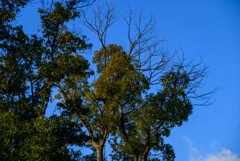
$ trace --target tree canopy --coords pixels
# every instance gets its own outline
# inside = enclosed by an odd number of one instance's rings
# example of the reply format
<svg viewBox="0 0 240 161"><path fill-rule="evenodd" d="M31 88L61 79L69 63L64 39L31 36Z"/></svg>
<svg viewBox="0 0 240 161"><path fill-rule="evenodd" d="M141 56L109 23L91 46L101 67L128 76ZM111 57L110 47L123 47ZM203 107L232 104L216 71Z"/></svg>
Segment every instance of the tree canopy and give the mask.
<svg viewBox="0 0 240 161"><path fill-rule="evenodd" d="M63 84L73 81L73 76L85 79L91 74L88 69L89 63L82 57L78 53L92 46L84 41L84 37L80 37L69 30L66 24L69 20L73 20L79 16L80 12L78 7L82 6L83 1L76 1L56 2L48 5L48 7L39 9L42 22L42 32L41 36L35 34L30 36L25 34L22 26L14 23L17 14L28 2L28 0L17 1L13 0L8 1L2 0L0 4L1 5L0 12L1 21L0 26L0 88L0 138L1 142L0 149L0 156L1 160L76 160L77 155L66 146L71 145L82 145L82 141L89 139L81 130L81 126L72 121L68 116L57 116L45 117L46 110L54 96L53 90L64 88Z"/></svg>
<svg viewBox="0 0 240 161"><path fill-rule="evenodd" d="M144 25L140 15L138 20L133 11L129 10L129 15L123 18L128 28L127 33L129 44L128 48L112 43L107 43L107 34L109 29L116 20L116 12L114 6L106 3L96 7L93 11L93 17L87 15L81 8L88 6L94 2L85 0L50 1L38 9L41 19L41 34L28 35L24 33L22 26L14 23L16 16L29 2L28 0L1 0L0 15L0 122L0 160L107 160L104 156L104 147L108 140L112 148L111 160L174 160L175 156L172 146L164 142L165 138L169 136L172 128L183 124L192 112L194 105L193 100L196 98L207 102L214 90L203 94L198 94L198 88L206 74L207 70L203 63L185 62L185 57L179 58L176 54L172 54L161 48L162 40L155 31L156 24L151 17ZM81 53L91 48L92 44L86 42L86 36L80 35L68 28L68 21L81 20L83 25L96 34L102 47L94 52L92 62L96 67L95 71L89 68L90 63ZM57 100L56 106L61 111L59 115L46 116L46 111L52 100ZM93 153L85 156L80 150L71 149L72 146L91 148ZM92 80L94 73L97 78Z"/></svg>

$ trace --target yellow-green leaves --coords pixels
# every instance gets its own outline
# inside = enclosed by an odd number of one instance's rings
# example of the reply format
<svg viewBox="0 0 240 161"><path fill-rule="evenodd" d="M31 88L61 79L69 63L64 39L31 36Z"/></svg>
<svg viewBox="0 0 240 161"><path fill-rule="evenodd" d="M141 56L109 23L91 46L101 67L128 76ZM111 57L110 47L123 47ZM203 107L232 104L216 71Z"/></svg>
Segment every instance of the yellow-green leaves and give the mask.
<svg viewBox="0 0 240 161"><path fill-rule="evenodd" d="M97 65L98 73L101 73L107 65L109 62L111 56L117 53L124 53L124 52L121 46L118 46L114 44L111 44L109 45L105 48L101 48L101 50L97 51L94 52L93 63L95 63Z"/></svg>
<svg viewBox="0 0 240 161"><path fill-rule="evenodd" d="M106 54L108 58L107 59L107 63L100 76L92 85L94 89L93 91L88 93L87 98L90 98L91 101L95 101L97 99L103 99L106 101L105 105L105 109L110 111L115 109L126 102L130 96L136 97L140 96L143 91L147 88L147 82L144 75L138 72L133 66L130 57L123 51L121 47L114 45L108 45ZM100 51L95 53L94 61L97 62L99 66L103 66L103 61L104 55L99 55L105 53L103 48Z"/></svg>

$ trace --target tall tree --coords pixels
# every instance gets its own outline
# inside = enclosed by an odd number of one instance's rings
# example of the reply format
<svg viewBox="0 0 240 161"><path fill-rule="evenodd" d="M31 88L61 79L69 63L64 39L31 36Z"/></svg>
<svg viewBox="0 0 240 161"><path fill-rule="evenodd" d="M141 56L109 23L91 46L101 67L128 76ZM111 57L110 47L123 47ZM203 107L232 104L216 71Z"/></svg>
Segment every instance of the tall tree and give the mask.
<svg viewBox="0 0 240 161"><path fill-rule="evenodd" d="M84 81L90 74L88 61L78 54L86 49L90 48L92 44L86 44L84 37L80 37L73 32L69 30L66 24L69 20L74 20L80 16L81 8L90 4L92 2L83 0L77 1L67 1L63 2L53 1L44 8L39 9L42 22L42 36L34 35L30 37L23 32L22 26L16 26L14 22L17 14L27 4L28 0L1 0L0 7L0 81L0 138L1 142L0 147L0 156L1 160L75 160L73 153L71 155L67 145L79 145L88 139L82 130L80 125L72 121L72 118L66 115L46 117L46 110L49 106L49 102L53 99L53 90L57 89L62 90L62 86L67 82L74 81L73 75L80 78Z"/></svg>
<svg viewBox="0 0 240 161"><path fill-rule="evenodd" d="M113 151L112 158L118 160L157 160L159 157L167 160L174 160L175 156L172 146L164 143L164 137L168 137L172 128L176 126L181 126L183 122L187 120L192 111L193 107L192 99L196 98L207 101L207 103L213 91L202 94L198 94L198 88L206 74L207 69L201 62L196 64L192 62L186 64L184 56L181 60L176 53L171 54L161 47L163 41L156 32L156 24L151 17L144 25L141 15L136 20L136 14L131 9L128 16L123 18L127 25L127 35L129 42L129 47L124 49L121 45L107 44L106 40L108 30L116 20L116 15L115 8L111 5L107 4L103 4L98 6L91 12L93 17L83 15L83 21L84 25L97 35L102 47L100 50L95 52L93 60L97 67L98 77L91 85L89 91L86 96L86 99L91 105L87 107L93 112L92 118L83 122L92 138L91 142L86 142L94 146L98 153L98 160L102 160L102 154L101 150L109 136L113 136L111 142ZM158 91L153 91L157 87ZM152 157L157 154L157 157Z"/></svg>
<svg viewBox="0 0 240 161"><path fill-rule="evenodd" d="M123 18L128 26L127 35L129 42L129 47L125 48L119 45L107 43L107 31L116 20L115 8L111 5L105 4L96 8L93 12L93 19L89 18L81 11L82 7L90 5L90 1L81 0L53 1L46 3L39 11L41 17L42 31L41 35L28 36L23 31L22 26L15 26L13 22L20 9L26 5L28 1L6 0L1 0L0 17L0 101L0 155L2 160L79 160L78 155L69 149L68 145L86 146L92 148L95 153L80 159L104 161L103 150L107 140L111 141L113 151L112 158L116 160L157 160L161 158L172 161L175 157L172 146L164 143L164 138L169 136L172 128L176 126L181 126L192 112L193 106L192 100L196 98L208 101L209 96L212 92L199 95L197 91L206 73L206 67L201 64L186 63L184 58L178 59L177 54L171 54L161 48L162 39L155 32L156 25L152 18L144 25L141 16L137 20L135 13L130 10L129 15ZM102 47L94 53L93 62L97 67L98 78L91 82L90 77L93 73L89 68L89 62L79 53L90 48L91 44L85 43L85 36L81 37L74 32L68 29L67 23L83 15L83 23L97 35ZM57 105L62 111L60 116L45 117L46 111L52 99L58 99ZM160 90L154 91L155 86Z"/></svg>

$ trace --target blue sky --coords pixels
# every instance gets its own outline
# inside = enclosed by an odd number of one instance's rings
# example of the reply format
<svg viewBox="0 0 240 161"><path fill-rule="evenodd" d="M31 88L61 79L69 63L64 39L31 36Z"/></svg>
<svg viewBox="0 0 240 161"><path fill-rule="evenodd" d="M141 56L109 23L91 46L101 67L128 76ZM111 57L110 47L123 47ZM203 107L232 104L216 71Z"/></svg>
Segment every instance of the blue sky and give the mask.
<svg viewBox="0 0 240 161"><path fill-rule="evenodd" d="M206 65L210 68L208 76L205 80L205 86L202 90L207 90L220 87L214 95L215 103L209 106L200 107L195 107L193 113L189 118L189 121L182 126L173 129L170 137L166 140L173 145L177 157L175 161L240 161L240 105L239 101L240 97L240 1L235 0L149 0L112 0L121 13L125 14L129 6L142 10L145 18L151 15L156 19L158 29L163 37L168 41L164 44L171 50L182 48L188 59L201 57ZM18 17L18 23L23 24L25 31L29 34L35 33L40 27L39 17L36 11L37 1L33 1L33 3L27 6ZM124 23L117 23L109 33L108 43L117 43L123 45L125 44L124 31ZM93 51L98 49L99 45L96 41L96 37L86 29L80 26L84 34L89 37L89 42L93 43Z"/></svg>

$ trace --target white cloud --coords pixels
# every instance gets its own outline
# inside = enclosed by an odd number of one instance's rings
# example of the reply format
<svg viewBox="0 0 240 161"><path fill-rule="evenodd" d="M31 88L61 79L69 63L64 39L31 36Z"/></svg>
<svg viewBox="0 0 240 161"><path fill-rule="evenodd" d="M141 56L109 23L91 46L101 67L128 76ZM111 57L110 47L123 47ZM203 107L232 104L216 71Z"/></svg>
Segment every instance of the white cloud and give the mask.
<svg viewBox="0 0 240 161"><path fill-rule="evenodd" d="M226 149L222 149L222 151L214 154L208 154L204 160L202 161L240 161L240 159L237 154L233 154L230 150Z"/></svg>
<svg viewBox="0 0 240 161"><path fill-rule="evenodd" d="M188 143L189 147L189 161L240 161L240 156L239 158L238 154L235 154L228 149L221 147L218 143L214 143L212 146L213 149L219 149L219 147L222 149L217 151L217 152L206 154L202 154L201 150L197 149L194 145L194 144L191 139L187 138L188 137L183 137L184 141L186 141ZM218 146L217 148L215 147Z"/></svg>

